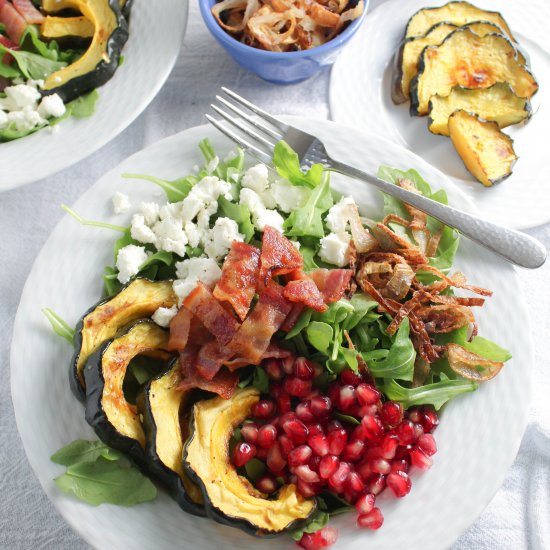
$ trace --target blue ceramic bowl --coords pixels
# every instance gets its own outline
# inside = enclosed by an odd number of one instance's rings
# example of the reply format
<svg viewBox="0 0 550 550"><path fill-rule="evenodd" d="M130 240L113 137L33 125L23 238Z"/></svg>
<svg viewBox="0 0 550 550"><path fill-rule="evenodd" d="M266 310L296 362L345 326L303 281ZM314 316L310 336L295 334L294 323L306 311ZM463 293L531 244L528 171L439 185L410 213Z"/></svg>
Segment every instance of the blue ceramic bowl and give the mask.
<svg viewBox="0 0 550 550"><path fill-rule="evenodd" d="M362 16L352 22L344 31L328 42L320 46L307 50L291 52L272 52L251 47L244 44L235 39L220 26L210 11L216 0L199 0L201 14L210 32L218 42L231 56L238 64L267 81L278 84L287 84L296 83L310 78L324 67L333 64L342 49L359 28L367 12L369 0L364 0L365 8Z"/></svg>

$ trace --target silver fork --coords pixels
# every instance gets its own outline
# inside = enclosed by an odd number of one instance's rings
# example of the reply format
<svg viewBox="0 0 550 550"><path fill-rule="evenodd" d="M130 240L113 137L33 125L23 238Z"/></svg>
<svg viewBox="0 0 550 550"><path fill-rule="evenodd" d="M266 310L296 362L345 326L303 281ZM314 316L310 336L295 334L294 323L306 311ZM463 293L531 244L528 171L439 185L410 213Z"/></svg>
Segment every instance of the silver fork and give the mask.
<svg viewBox="0 0 550 550"><path fill-rule="evenodd" d="M220 105L212 104L213 110L223 117L228 124L223 124L209 115L205 115L208 121L224 134L257 158L267 164L271 164L274 148L277 141L284 140L298 155L303 168L319 162L329 169L371 184L383 192L399 199L439 220L443 223L460 231L460 233L518 266L534 269L543 265L548 254L542 243L527 234L483 220L476 216L449 206L447 206L382 180L373 175L329 155L325 146L319 139L280 120L256 106L229 89L223 87L222 91L227 97L215 96Z"/></svg>

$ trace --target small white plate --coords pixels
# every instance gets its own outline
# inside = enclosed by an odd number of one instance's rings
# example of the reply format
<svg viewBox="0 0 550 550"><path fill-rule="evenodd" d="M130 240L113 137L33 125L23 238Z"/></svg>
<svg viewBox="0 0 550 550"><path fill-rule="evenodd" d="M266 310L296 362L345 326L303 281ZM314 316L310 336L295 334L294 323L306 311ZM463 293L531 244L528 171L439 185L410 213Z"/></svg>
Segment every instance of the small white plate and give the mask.
<svg viewBox="0 0 550 550"><path fill-rule="evenodd" d="M98 89L99 95L96 111L91 117L79 120L70 118L55 126L55 131L47 127L27 137L0 144L0 191L17 187L49 176L80 161L97 150L124 130L149 104L165 82L179 54L187 23L189 0L164 0L157 2L137 0L132 7L130 19L130 36L122 51L125 60L109 81Z"/></svg>
<svg viewBox="0 0 550 550"><path fill-rule="evenodd" d="M403 37L407 21L417 10L447 3L442 0L429 1L423 0L392 0L384 3L368 15L357 35L339 57L332 69L330 89L330 102L331 116L335 121L357 127L407 147L446 174L473 200L484 216L498 223L520 229L536 226L550 221L550 163L547 134L550 127L550 34L547 27L550 16L550 5L547 0L532 0L525 2L510 0L479 0L479 7L488 10L499 11L507 21L518 41L529 56L533 73L539 84L539 92L532 98L533 117L527 124L509 127L503 130L514 138L514 146L519 158L510 177L492 188L484 188L465 168L448 137L432 135L427 128L427 117L409 117L409 103L395 106L390 98L391 76L391 60Z"/></svg>
<svg viewBox="0 0 550 550"><path fill-rule="evenodd" d="M30 463L47 495L70 525L95 548L145 550L238 548L242 550L292 548L290 538L261 541L234 529L186 514L161 490L156 501L129 508L104 505L94 508L58 490L53 481L64 469L48 460L52 453L76 438L97 439L85 421L83 408L72 395L67 381L71 350L67 343L53 334L39 308L51 307L72 325L101 295L103 266L112 264L112 245L117 235L107 230L81 226L68 215L56 227L37 258L25 286L15 321L11 352L11 390L18 428ZM380 499L386 522L376 534L355 528L355 514L342 515L333 522L340 530L337 548L349 550L403 548L414 550L438 550L449 546L477 517L496 492L515 457L525 425L533 361L529 322L522 292L513 267L470 242L463 241L455 266L470 277L473 284L481 284L494 290L494 296L476 313L482 334L513 350L514 357L497 377L473 393L454 400L445 410L436 437L439 451L429 472L413 476L413 491L405 499ZM144 182L123 180L120 176L123 172L146 173L172 179L190 173L202 160L196 144L208 136L221 159L234 147L223 137L206 125L167 138L131 157L94 184L73 206L84 217L122 224L129 222L131 214L115 217L112 213L111 195L118 190L129 194L135 207L158 194L157 188ZM381 163L404 169L416 167L434 187L445 186L453 205L472 210L472 202L451 185L446 177L410 151L374 136L332 123L288 117L289 121L319 136L346 158L364 159L364 168L374 172ZM369 216L382 213L380 195L364 184L335 175L334 188L354 195Z"/></svg>

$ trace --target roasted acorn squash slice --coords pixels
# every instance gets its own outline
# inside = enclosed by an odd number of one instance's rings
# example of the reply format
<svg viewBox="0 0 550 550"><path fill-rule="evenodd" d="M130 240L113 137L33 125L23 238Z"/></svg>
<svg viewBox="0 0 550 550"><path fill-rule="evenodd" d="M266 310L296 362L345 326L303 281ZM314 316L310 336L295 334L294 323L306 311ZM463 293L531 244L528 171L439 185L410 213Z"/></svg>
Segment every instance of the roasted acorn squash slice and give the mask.
<svg viewBox="0 0 550 550"><path fill-rule="evenodd" d="M454 111L463 110L470 113L474 113L484 120L496 122L500 128L519 123L529 118L531 114L531 108L529 100L517 96L508 84L499 82L487 89L468 89L460 87L454 87L449 95L444 97L438 95L431 97L430 104L428 128L432 133L447 136L449 135L448 121L449 117Z"/></svg>
<svg viewBox="0 0 550 550"><path fill-rule="evenodd" d="M86 388L85 418L101 440L111 447L127 453L140 464L144 463L145 437L136 405L131 404L126 400L123 389L123 383L129 363L136 356L153 352L157 354L166 350L169 336L168 332L149 320L136 322L124 334L104 343L98 351L89 358L84 369ZM171 356L164 351L167 360Z"/></svg>
<svg viewBox="0 0 550 550"><path fill-rule="evenodd" d="M95 28L93 23L83 16L68 17L46 16L40 27L41 35L46 38L51 39L70 37L86 38L90 38L94 35Z"/></svg>
<svg viewBox="0 0 550 550"><path fill-rule="evenodd" d="M207 515L218 522L240 528L251 534L259 536L274 536L297 526L296 524L307 519L315 511L316 503L314 499L305 499L298 493L295 485L291 484L283 486L276 497L269 499L252 486L250 482L239 475L230 461L229 452L229 442L235 427L249 416L253 405L259 400L259 392L253 388L237 390L229 400L225 400L221 397L200 401L194 405L191 427L191 435L185 447L184 456L184 463L189 473L202 488Z"/></svg>
<svg viewBox="0 0 550 550"><path fill-rule="evenodd" d="M529 70L519 62L517 50L508 39L499 34L490 34L480 37L466 27L453 31L439 46L429 46L424 49L420 59L417 76L413 79L410 90L411 102L411 115L422 115L428 114L430 98L435 95L447 96L455 85L469 88L487 88L498 82L508 82L518 97L531 98L539 87Z"/></svg>
<svg viewBox="0 0 550 550"><path fill-rule="evenodd" d="M495 24L505 31L511 40L515 40L506 22L500 13L496 12L483 10L467 2L461 1L453 1L439 7L421 9L411 16L406 26L405 38L424 36L435 24L444 21L458 26L462 26L474 21L487 21Z"/></svg>
<svg viewBox="0 0 550 550"><path fill-rule="evenodd" d="M154 313L158 307L171 307L177 303L177 298L172 289L172 281L152 281L142 278L137 278L126 285L117 294L99 302L86 313L76 327L75 336L75 352L71 361L70 374L70 383L72 391L79 400L83 401L86 395L84 379L82 371L86 362L90 356L103 342L114 337L117 332L136 320L148 317Z"/></svg>
<svg viewBox="0 0 550 550"><path fill-rule="evenodd" d="M118 0L43 0L42 7L45 12L55 12L68 8L78 11L94 25L94 31L91 43L87 50L81 57L71 64L49 75L45 81L44 86L45 91L59 94L64 101L69 101L102 85L110 79L118 67L121 51L128 38L128 26L120 11Z"/></svg>
<svg viewBox="0 0 550 550"><path fill-rule="evenodd" d="M150 472L165 483L173 497L184 511L197 515L205 516L202 493L199 487L191 481L184 470L182 461L183 447L188 438L190 409L187 405L190 391L182 391L177 388L181 380L180 361L174 360L169 370L149 382L145 388L140 403L140 407L146 439L146 457L147 467Z"/></svg>
<svg viewBox="0 0 550 550"><path fill-rule="evenodd" d="M513 165L517 158L513 149L513 139L501 132L497 123L481 120L474 114L459 109L448 118L450 137L458 153L462 159L467 169L485 186L491 186L503 180L511 174Z"/></svg>

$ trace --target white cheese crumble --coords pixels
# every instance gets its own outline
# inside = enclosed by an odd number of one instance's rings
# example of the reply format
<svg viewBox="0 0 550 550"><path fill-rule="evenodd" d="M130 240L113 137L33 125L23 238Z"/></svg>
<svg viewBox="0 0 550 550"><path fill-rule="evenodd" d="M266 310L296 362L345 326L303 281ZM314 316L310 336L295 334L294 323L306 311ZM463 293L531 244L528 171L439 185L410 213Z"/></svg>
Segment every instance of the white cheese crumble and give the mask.
<svg viewBox="0 0 550 550"><path fill-rule="evenodd" d="M58 94L52 94L47 96L43 97L37 109L38 113L42 118L47 119L53 117L59 117L66 113L66 108L62 100Z"/></svg>
<svg viewBox="0 0 550 550"><path fill-rule="evenodd" d="M137 274L141 266L147 259L150 253L147 252L143 246L127 245L119 250L116 262L116 266L119 273L117 277L122 284L126 284L130 279L132 277Z"/></svg>
<svg viewBox="0 0 550 550"><path fill-rule="evenodd" d="M216 261L211 258L191 258L176 263L176 274L178 278L173 282L173 289L178 298L178 304L180 307L182 302L187 296L197 285L199 280L209 287L213 287L217 282L221 275L221 269Z"/></svg>
<svg viewBox="0 0 550 550"><path fill-rule="evenodd" d="M257 164L246 171L243 176L242 181L242 187L251 189L257 193L260 194L267 189L269 185L268 170L267 166L263 164Z"/></svg>
<svg viewBox="0 0 550 550"><path fill-rule="evenodd" d="M217 168L219 164L219 159L216 155L207 163L206 167L206 171L208 174L212 174Z"/></svg>
<svg viewBox="0 0 550 550"><path fill-rule="evenodd" d="M131 204L128 195L117 191L112 198L113 208L115 214L119 214L127 212L131 208Z"/></svg>
<svg viewBox="0 0 550 550"><path fill-rule="evenodd" d="M178 309L176 305L175 305L170 308L160 307L154 312L152 316L152 320L158 325L162 327L168 328L171 321L177 313Z"/></svg>
<svg viewBox="0 0 550 550"><path fill-rule="evenodd" d="M338 234L336 233L330 233L320 240L320 244L319 257L326 262L341 267L349 264L349 245L351 238L350 234L346 232Z"/></svg>
<svg viewBox="0 0 550 550"><path fill-rule="evenodd" d="M233 219L225 217L217 219L210 233L210 239L206 244L204 249L209 258L221 260L227 255L233 241L238 241L242 242L244 239L244 235L240 234L239 231L238 225Z"/></svg>
<svg viewBox="0 0 550 550"><path fill-rule="evenodd" d="M333 205L330 209L325 220L328 228L333 232L340 234L348 230L349 215L347 211L348 205L356 203L350 195L342 198L339 202Z"/></svg>
<svg viewBox="0 0 550 550"><path fill-rule="evenodd" d="M285 180L273 182L270 188L270 193L279 209L286 213L289 213L293 210L303 207L306 202L309 195L309 190L303 187L296 186Z"/></svg>
<svg viewBox="0 0 550 550"><path fill-rule="evenodd" d="M276 210L268 209L260 196L256 192L249 188L242 188L240 194L240 204L247 206L250 210L255 227L260 231L264 231L265 225L270 225L282 234L284 219Z"/></svg>

